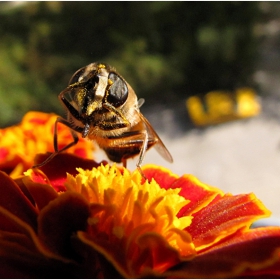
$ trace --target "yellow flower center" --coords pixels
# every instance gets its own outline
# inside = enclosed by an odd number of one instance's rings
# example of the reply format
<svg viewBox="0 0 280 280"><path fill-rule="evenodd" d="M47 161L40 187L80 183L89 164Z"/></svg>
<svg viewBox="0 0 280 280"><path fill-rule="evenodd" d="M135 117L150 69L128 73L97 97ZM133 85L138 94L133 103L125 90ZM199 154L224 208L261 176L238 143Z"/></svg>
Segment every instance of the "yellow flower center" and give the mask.
<svg viewBox="0 0 280 280"><path fill-rule="evenodd" d="M125 168L121 171L114 165L102 165L97 168L90 170L77 169L79 174L74 177L67 173L66 190L80 193L89 201L91 209L91 216L88 221L91 234L100 236L105 234L109 239L115 242L124 238L127 240L134 239L143 234L150 233L157 234L163 237L171 247L177 250L181 256L187 256L193 253L194 247L190 235L184 229L191 224L191 217L184 217L178 218L176 215L182 207L188 204L187 200L178 194L181 189L163 189L153 180L150 182L141 183L142 178L137 170L131 173Z"/></svg>

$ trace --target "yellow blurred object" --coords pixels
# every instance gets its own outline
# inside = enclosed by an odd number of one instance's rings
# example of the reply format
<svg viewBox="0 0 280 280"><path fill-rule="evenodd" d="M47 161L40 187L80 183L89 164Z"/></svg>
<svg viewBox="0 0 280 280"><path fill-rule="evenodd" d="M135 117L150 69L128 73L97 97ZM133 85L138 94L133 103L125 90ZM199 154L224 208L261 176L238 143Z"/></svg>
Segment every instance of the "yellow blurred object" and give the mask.
<svg viewBox="0 0 280 280"><path fill-rule="evenodd" d="M232 93L224 91L212 91L206 94L203 100L197 96L192 96L186 100L186 106L191 119L195 125L199 126L203 126L221 123L229 121L251 117L255 116L259 114L261 110L261 105L258 97L253 89L249 88L241 88Z"/></svg>

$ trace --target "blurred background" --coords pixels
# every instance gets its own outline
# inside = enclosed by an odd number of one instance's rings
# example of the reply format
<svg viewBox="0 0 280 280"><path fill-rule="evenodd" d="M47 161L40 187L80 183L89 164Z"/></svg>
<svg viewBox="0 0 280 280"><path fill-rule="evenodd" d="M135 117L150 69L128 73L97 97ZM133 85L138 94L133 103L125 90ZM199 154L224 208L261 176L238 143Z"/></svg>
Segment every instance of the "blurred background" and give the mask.
<svg viewBox="0 0 280 280"><path fill-rule="evenodd" d="M174 157L174 164L168 164L151 148L143 163L161 164L179 175L191 173L204 182L234 194L249 192L254 192L273 213L274 217L280 218L280 28L280 2L274 2L41 2L1 1L0 9L0 127L5 127L19 122L24 114L32 109L66 115L56 96L66 87L71 76L78 69L92 62L98 61L110 64L132 85L139 98L145 98L146 102L141 110L155 128ZM128 167L134 170L136 160L131 160ZM101 152L96 155L101 158L105 157Z"/></svg>

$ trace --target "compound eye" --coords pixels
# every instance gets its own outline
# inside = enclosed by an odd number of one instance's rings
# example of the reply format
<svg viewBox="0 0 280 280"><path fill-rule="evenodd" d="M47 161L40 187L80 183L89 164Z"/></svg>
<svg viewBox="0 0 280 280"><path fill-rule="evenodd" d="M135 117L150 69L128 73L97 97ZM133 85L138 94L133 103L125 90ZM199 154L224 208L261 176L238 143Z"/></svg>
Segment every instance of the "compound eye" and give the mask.
<svg viewBox="0 0 280 280"><path fill-rule="evenodd" d="M84 68L81 68L74 73L69 82L69 85L79 82L81 81L79 80L83 75L85 71L85 68L87 67L82 67Z"/></svg>
<svg viewBox="0 0 280 280"><path fill-rule="evenodd" d="M107 101L115 107L118 107L125 103L126 99L127 101L128 93L128 88L126 83L120 76L115 73L111 72L108 77L113 83L110 87L108 96L107 97Z"/></svg>

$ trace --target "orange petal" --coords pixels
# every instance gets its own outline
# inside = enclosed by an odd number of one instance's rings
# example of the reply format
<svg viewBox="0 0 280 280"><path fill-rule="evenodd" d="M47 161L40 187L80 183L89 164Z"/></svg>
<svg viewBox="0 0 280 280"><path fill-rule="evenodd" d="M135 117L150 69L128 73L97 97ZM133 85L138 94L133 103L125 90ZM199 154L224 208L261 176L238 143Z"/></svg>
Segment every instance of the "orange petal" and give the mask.
<svg viewBox="0 0 280 280"><path fill-rule="evenodd" d="M0 138L1 142L0 157L0 169L5 171L15 177L21 174L33 165L33 161L36 154L54 151L53 143L54 131L54 125L58 116L54 114L48 114L40 112L28 112L23 118L21 123L4 129L0 129ZM68 153L75 153L76 155L92 159L94 147L92 143L83 139L79 139L78 143L65 151ZM74 140L68 127L59 123L58 126L58 145L59 149L66 146Z"/></svg>
<svg viewBox="0 0 280 280"><path fill-rule="evenodd" d="M55 117L57 115L53 114L49 114L41 112L33 111L29 111L29 112L25 114L23 118L21 123L23 127L27 130L33 130L35 125L43 125L47 123L51 117Z"/></svg>

